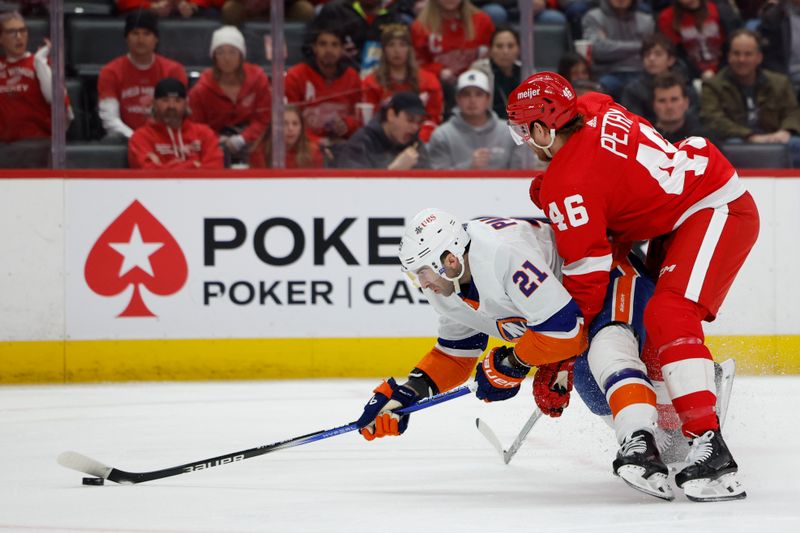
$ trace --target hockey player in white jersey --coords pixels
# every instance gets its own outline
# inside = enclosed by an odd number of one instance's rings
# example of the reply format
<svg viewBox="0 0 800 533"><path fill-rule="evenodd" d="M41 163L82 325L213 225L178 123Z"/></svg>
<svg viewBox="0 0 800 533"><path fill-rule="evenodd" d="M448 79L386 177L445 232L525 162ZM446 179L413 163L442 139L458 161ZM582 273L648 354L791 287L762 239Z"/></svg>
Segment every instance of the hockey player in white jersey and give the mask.
<svg viewBox="0 0 800 533"><path fill-rule="evenodd" d="M419 286L440 317L437 343L409 374L408 380L402 386L390 378L377 387L357 423L366 440L404 433L410 416L398 416L391 411L426 397L459 385L468 379L491 336L513 344L492 349L476 367L477 397L487 401L500 401L514 396L532 367L537 367L533 384L535 402L544 413L557 418L566 409L573 384L589 406L602 402L613 416L613 425L620 447L612 466L614 473L638 490L666 500L675 498L667 481L668 469L661 459L654 438L657 416L654 391L639 355L643 339L642 313L653 284L639 274L629 261L623 260L614 268L603 312L587 326L576 303L560 282L562 260L557 254L551 227L532 221L491 217L478 219L463 225L451 215L438 209L427 209L417 214L407 226L398 251L402 267Z"/></svg>

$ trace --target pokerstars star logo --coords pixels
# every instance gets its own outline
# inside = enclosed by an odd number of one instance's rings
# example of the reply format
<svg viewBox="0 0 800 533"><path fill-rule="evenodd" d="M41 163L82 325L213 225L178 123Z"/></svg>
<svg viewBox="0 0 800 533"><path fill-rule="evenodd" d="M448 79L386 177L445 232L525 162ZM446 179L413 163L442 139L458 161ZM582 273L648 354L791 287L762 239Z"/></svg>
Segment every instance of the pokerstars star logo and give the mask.
<svg viewBox="0 0 800 533"><path fill-rule="evenodd" d="M131 284L134 288L130 301L118 317L152 317L156 316L146 305L141 295L142 285L155 295L166 296L177 293L184 285L188 276L188 269L185 257L178 243L170 233L138 200L134 200L105 230L94 244L86 260L84 274L88 287L97 294L108 297L120 294Z"/></svg>

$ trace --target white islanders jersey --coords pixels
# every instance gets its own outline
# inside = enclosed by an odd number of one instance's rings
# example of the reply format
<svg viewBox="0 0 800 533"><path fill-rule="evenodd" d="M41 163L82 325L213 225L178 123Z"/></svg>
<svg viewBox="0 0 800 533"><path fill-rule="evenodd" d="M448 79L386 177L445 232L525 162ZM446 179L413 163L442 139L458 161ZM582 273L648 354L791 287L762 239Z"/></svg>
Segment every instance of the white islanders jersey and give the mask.
<svg viewBox="0 0 800 533"><path fill-rule="evenodd" d="M576 303L561 283L562 259L557 255L553 231L549 225L528 220L487 217L469 222L465 227L470 239L468 262L472 279L468 286L461 286L462 292L448 296L438 295L426 288L423 293L440 316L436 348L449 355L459 357L479 357L486 348L489 335L513 343L529 330L550 337L565 339L575 337L581 329L583 321Z"/></svg>

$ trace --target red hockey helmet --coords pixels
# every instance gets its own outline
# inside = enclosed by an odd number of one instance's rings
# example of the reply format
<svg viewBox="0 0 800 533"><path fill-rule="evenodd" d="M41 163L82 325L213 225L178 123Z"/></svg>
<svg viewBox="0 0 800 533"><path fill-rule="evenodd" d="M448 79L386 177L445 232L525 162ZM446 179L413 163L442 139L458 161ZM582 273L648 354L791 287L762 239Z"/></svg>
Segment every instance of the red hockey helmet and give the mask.
<svg viewBox="0 0 800 533"><path fill-rule="evenodd" d="M507 111L510 124L529 126L532 122L541 121L548 129L557 130L569 122L577 113L577 99L574 89L568 81L557 73L544 71L531 75L514 90L508 98Z"/></svg>

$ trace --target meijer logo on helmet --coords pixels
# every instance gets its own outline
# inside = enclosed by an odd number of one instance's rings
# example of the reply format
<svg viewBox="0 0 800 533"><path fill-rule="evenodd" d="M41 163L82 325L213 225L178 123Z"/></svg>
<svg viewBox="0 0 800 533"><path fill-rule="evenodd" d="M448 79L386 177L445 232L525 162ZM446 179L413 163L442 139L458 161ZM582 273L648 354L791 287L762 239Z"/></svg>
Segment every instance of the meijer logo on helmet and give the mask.
<svg viewBox="0 0 800 533"><path fill-rule="evenodd" d="M537 89L529 88L524 91L518 93L517 99L520 100L527 98L530 98L534 96L539 96L541 90Z"/></svg>

